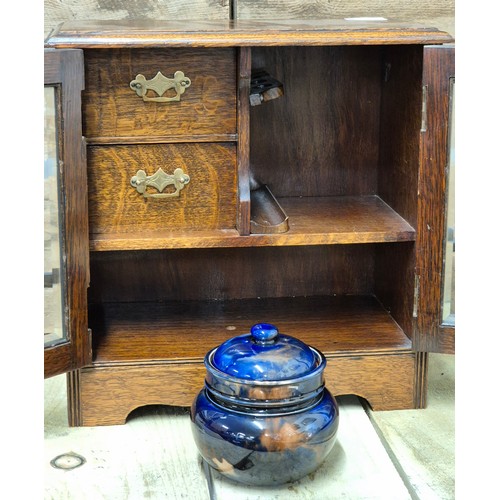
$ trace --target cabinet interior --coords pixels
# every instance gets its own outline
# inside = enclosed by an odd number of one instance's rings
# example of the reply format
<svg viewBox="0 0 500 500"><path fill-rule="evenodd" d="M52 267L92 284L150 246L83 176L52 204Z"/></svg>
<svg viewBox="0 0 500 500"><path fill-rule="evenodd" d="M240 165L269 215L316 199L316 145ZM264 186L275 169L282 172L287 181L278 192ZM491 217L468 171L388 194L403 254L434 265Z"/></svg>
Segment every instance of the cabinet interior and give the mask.
<svg viewBox="0 0 500 500"><path fill-rule="evenodd" d="M419 142L422 114L422 47L413 45L305 47L256 47L251 50L252 69L264 69L283 84L284 96L249 108L249 166L238 163L237 169L248 168L250 188L266 184L289 217L290 231L281 234L240 236L235 230L160 232L151 236L91 235L91 282L89 290L89 322L92 330L95 363L201 360L207 351L231 336L247 332L252 324L262 321L273 322L285 333L298 337L329 355L407 351L411 349L412 319L415 283L415 232L417 213Z"/></svg>

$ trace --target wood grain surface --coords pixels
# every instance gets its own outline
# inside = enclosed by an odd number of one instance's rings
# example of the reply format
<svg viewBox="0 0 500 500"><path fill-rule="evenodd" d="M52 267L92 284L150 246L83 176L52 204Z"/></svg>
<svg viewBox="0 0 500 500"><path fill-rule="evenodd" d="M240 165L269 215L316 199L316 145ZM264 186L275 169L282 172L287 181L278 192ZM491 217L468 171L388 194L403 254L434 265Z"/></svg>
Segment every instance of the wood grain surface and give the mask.
<svg viewBox="0 0 500 500"><path fill-rule="evenodd" d="M124 424L129 414L136 408L147 405L171 405L189 407L203 386L206 371L203 362L180 364L154 364L146 366L107 366L79 372L78 386L81 405L73 410L73 425L87 426ZM366 399L374 410L389 410L413 408L413 382L415 374L414 353L396 355L382 355L350 357L328 357L325 372L326 385L333 395L356 394ZM382 383L384 390L379 390Z"/></svg>
<svg viewBox="0 0 500 500"><path fill-rule="evenodd" d="M380 305L373 296L338 296L334 297L306 297L220 301L203 301L156 303L111 303L92 311L91 323L93 332L94 364L121 362L185 361L189 360L202 361L208 350L216 347L231 337L249 333L251 325L262 321L275 324L282 333L300 338L304 342L315 347L327 355L340 354L392 352L411 349L411 342L389 314Z"/></svg>
<svg viewBox="0 0 500 500"><path fill-rule="evenodd" d="M417 492L424 491L430 498L436 495L445 500L453 490L453 402L449 396L442 402L443 396L425 412L416 411L372 413L365 410L361 401L355 396L338 397L341 420L336 445L323 464L316 472L291 485L255 488L225 480L218 474L200 466L199 454L191 435L189 409L156 405L138 408L129 415L126 425L119 426L68 428L64 413L66 409L64 377L45 382L45 421L43 470L45 491L45 498L76 500L74 492L81 491L89 499L116 498L116 492L124 492L131 499L206 500L210 497L229 500L290 500L330 500L333 491L338 498L357 498L410 500L410 495L381 440L373 420L384 429L383 437L389 441L398 458L403 457L405 471L417 471L411 482ZM85 466L64 472L49 464L52 459L67 450L74 450L86 459ZM437 440L439 449L444 445L448 451L435 454ZM127 443L127 453L123 453L123 443ZM415 451L419 456L417 463L414 457ZM435 470L441 471L437 478Z"/></svg>
<svg viewBox="0 0 500 500"><path fill-rule="evenodd" d="M44 0L44 33L47 34L59 24L70 20L125 19L229 19L231 0L160 0L140 2L131 2L124 0Z"/></svg>
<svg viewBox="0 0 500 500"><path fill-rule="evenodd" d="M178 229L207 229L234 228L236 224L236 149L234 144L221 143L213 144L181 144L110 146L91 146L88 151L89 219L91 236L104 233L139 234L143 231L154 232L160 230L174 231ZM176 168L180 168L190 177L190 181L179 193L179 197L165 198L145 198L130 183L139 170L144 170L148 176L155 174L160 167L168 174L172 174ZM157 189L150 187L147 192L157 193ZM173 192L173 186L165 188L165 192Z"/></svg>
<svg viewBox="0 0 500 500"><path fill-rule="evenodd" d="M202 50L197 49L127 50L85 50L85 62L86 88L83 95L84 111L84 132L87 137L149 137L157 137L223 134L234 134L236 130L236 56L234 48ZM191 84L181 96L179 102L145 102L129 85L140 73L148 80L154 78L159 71L167 78L172 78L176 71L183 71L191 80Z"/></svg>
<svg viewBox="0 0 500 500"><path fill-rule="evenodd" d="M327 359L327 366L325 370L326 385L334 395L353 394L364 397L374 411L383 411L415 408L414 396L415 356L414 352L405 354L393 355L347 357L332 357Z"/></svg>
<svg viewBox="0 0 500 500"><path fill-rule="evenodd" d="M402 244L376 245L374 260L374 292L380 301L411 339L415 336L415 327L413 315L415 299L415 288L416 284L415 277L416 247L413 241Z"/></svg>
<svg viewBox="0 0 500 500"><path fill-rule="evenodd" d="M53 32L46 41L47 47L68 48L76 47L85 48L164 47L220 47L314 45L324 46L347 45L416 44L446 43L454 40L448 33L413 22L392 22L350 21L324 18L315 20L257 21L251 20L181 21L135 20L113 21L85 21L65 23Z"/></svg>
<svg viewBox="0 0 500 500"><path fill-rule="evenodd" d="M326 18L319 21L143 20L85 22L63 26L46 44L53 47L81 46L88 55L85 106L85 131L93 142L89 147L89 212L91 245L89 302L95 364L69 376L70 417L73 425L122 424L133 409L147 404L189 405L204 383L203 355L211 348L259 321L275 322L280 329L313 345L328 355L327 384L335 394L357 394L367 399L375 410L425 406L427 356L414 349L431 348L437 341L424 341L433 309L420 309L433 304L438 294L437 262L442 257L435 251L442 231L439 212L433 204L433 190L442 188L444 175L433 167L444 151L446 112L434 95L423 101L421 84L433 84L441 66L422 45L446 43L453 39L441 31L408 23L334 20ZM170 75L181 69L194 82L181 99L181 107L147 109L128 84L140 73L150 78L159 70ZM284 234L249 235L249 187L252 182L268 184L289 217L290 230ZM170 165L181 167L192 178L172 207L163 200L145 200L129 183L139 169L171 171ZM247 101L250 69L265 69L284 84L284 96L250 110ZM422 120L422 102L432 109L427 121ZM414 292L420 275L420 296Z"/></svg>
<svg viewBox="0 0 500 500"><path fill-rule="evenodd" d="M240 236L237 230L208 231L200 224L199 231L181 231L181 226L174 232L162 225L139 233L131 231L124 237L122 230L93 232L91 242L91 249L98 251L129 250L172 248L207 248L312 245L366 243L411 241L415 239L415 229L377 196L340 197L279 198L279 203L289 217L289 229L286 233L276 234L253 234L249 236Z"/></svg>
<svg viewBox="0 0 500 500"><path fill-rule="evenodd" d="M380 107L380 140L377 178L378 194L415 228L417 223L417 203L419 168L419 146L422 117L422 47L418 46L390 46L384 47L382 59L382 83Z"/></svg>
<svg viewBox="0 0 500 500"><path fill-rule="evenodd" d="M255 248L192 249L109 252L91 252L91 269L92 281L89 291L89 299L92 303L197 300L222 300L278 297L305 297L340 294L371 295L374 289L373 272L375 245L321 245L317 246L294 246Z"/></svg>
<svg viewBox="0 0 500 500"><path fill-rule="evenodd" d="M284 96L261 106L251 107L251 131L250 160L252 175L260 184L267 184L277 198L288 196L319 196L376 194L379 129L381 55L379 47L287 47L283 48L258 48L252 50L252 65L254 69L261 68L283 83Z"/></svg>
<svg viewBox="0 0 500 500"><path fill-rule="evenodd" d="M454 353L454 328L442 329L442 303L444 268L444 250L446 235L447 171L449 166L450 112L451 81L455 76L455 50L453 46L431 46L424 49L424 64L423 83L426 87L427 95L426 103L427 115L426 126L421 131L421 175L419 189L419 213L417 245L420 250L417 260L417 272L420 277L421 293L419 297L416 344L419 351Z"/></svg>
<svg viewBox="0 0 500 500"><path fill-rule="evenodd" d="M299 0L235 0L235 16L240 19L313 19L359 17L363 16L376 17L383 16L398 19L408 19L435 18L454 15L455 5L454 0L424 0L417 2L410 0L338 0L334 1L320 0L314 0L306 2Z"/></svg>
<svg viewBox="0 0 500 500"><path fill-rule="evenodd" d="M413 227L417 228L420 130L422 119L422 46L386 46L382 52L382 74L380 112L380 139L377 178L377 188L379 195ZM407 332L413 332L414 328L413 311L416 281L415 275L416 251L415 244L404 248L392 245L384 245L377 248L375 271L376 294Z"/></svg>
<svg viewBox="0 0 500 500"><path fill-rule="evenodd" d="M89 255L86 177L85 144L82 140L81 115L81 94L83 87L83 52L78 50L64 50L60 51L46 50L44 54L44 84L56 88L57 129L58 139L57 165L60 206L58 207L61 236L61 280L64 284L62 301L64 340L57 345L46 348L44 352L44 373L46 377L66 372L90 363L91 359L91 349L87 318L87 289L89 282Z"/></svg>
<svg viewBox="0 0 500 500"><path fill-rule="evenodd" d="M238 221L237 225L239 234L245 236L250 234L250 167L249 161L250 145L250 127L249 100L251 73L251 49L243 47L238 50Z"/></svg>

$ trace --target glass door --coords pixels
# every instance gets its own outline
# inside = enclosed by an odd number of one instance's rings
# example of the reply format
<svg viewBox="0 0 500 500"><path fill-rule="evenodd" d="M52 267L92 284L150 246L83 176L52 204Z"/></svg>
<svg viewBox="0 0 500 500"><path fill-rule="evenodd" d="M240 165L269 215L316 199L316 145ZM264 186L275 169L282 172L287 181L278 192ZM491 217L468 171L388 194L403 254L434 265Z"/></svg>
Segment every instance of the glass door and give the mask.
<svg viewBox="0 0 500 500"><path fill-rule="evenodd" d="M88 364L91 359L91 347L87 323L87 308L86 295L88 283L88 234L85 147L81 130L81 92L83 88L83 52L79 50L60 50L46 49L44 56L45 68L44 109L44 280L44 369L46 377L69 371Z"/></svg>
<svg viewBox="0 0 500 500"><path fill-rule="evenodd" d="M455 347L454 266L455 254L454 187L455 166L454 127L455 51L453 45L424 46L423 85L423 112L420 148L419 197L420 203L417 237L417 276L415 318L416 328L414 342L415 351L454 353Z"/></svg>
<svg viewBox="0 0 500 500"><path fill-rule="evenodd" d="M450 117L448 149L448 163L447 182L446 205L446 233L444 253L444 269L442 299L442 323L443 327L455 327L455 108L454 104L455 100L455 78L450 78L450 100L449 104L450 112Z"/></svg>
<svg viewBox="0 0 500 500"><path fill-rule="evenodd" d="M61 222L60 199L59 195L60 183L58 172L59 159L58 146L57 122L59 118L56 103L57 86L48 85L44 89L44 228L44 346L53 346L67 339L63 311L64 307L63 292L61 281L61 270L63 266L61 251Z"/></svg>

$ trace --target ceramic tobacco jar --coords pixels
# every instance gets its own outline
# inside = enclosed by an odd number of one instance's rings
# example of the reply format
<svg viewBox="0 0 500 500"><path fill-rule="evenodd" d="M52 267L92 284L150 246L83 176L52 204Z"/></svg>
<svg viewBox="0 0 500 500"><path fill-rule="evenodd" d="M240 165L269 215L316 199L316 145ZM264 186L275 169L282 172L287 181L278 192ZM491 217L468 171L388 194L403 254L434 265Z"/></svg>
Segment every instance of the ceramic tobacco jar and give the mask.
<svg viewBox="0 0 500 500"><path fill-rule="evenodd" d="M322 353L297 339L280 333L275 326L260 322L251 328L251 333L232 338L208 352L205 358L206 374L205 385L193 402L191 409L191 418L193 435L200 454L209 465L225 476L239 482L251 485L276 485L297 480L318 468L331 450L335 442L339 421L338 404L324 385L324 371L326 360Z"/></svg>

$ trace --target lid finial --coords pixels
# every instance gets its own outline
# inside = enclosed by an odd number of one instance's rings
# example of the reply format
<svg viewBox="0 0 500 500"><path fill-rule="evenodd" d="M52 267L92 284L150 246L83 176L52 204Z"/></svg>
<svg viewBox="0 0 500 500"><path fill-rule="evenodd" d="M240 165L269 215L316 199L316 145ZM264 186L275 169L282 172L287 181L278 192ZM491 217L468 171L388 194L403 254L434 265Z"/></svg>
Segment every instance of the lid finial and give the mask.
<svg viewBox="0 0 500 500"><path fill-rule="evenodd" d="M277 337L279 333L277 328L273 325L268 323L259 323L252 326L251 330L251 334L254 341L260 343L267 343L274 342Z"/></svg>

